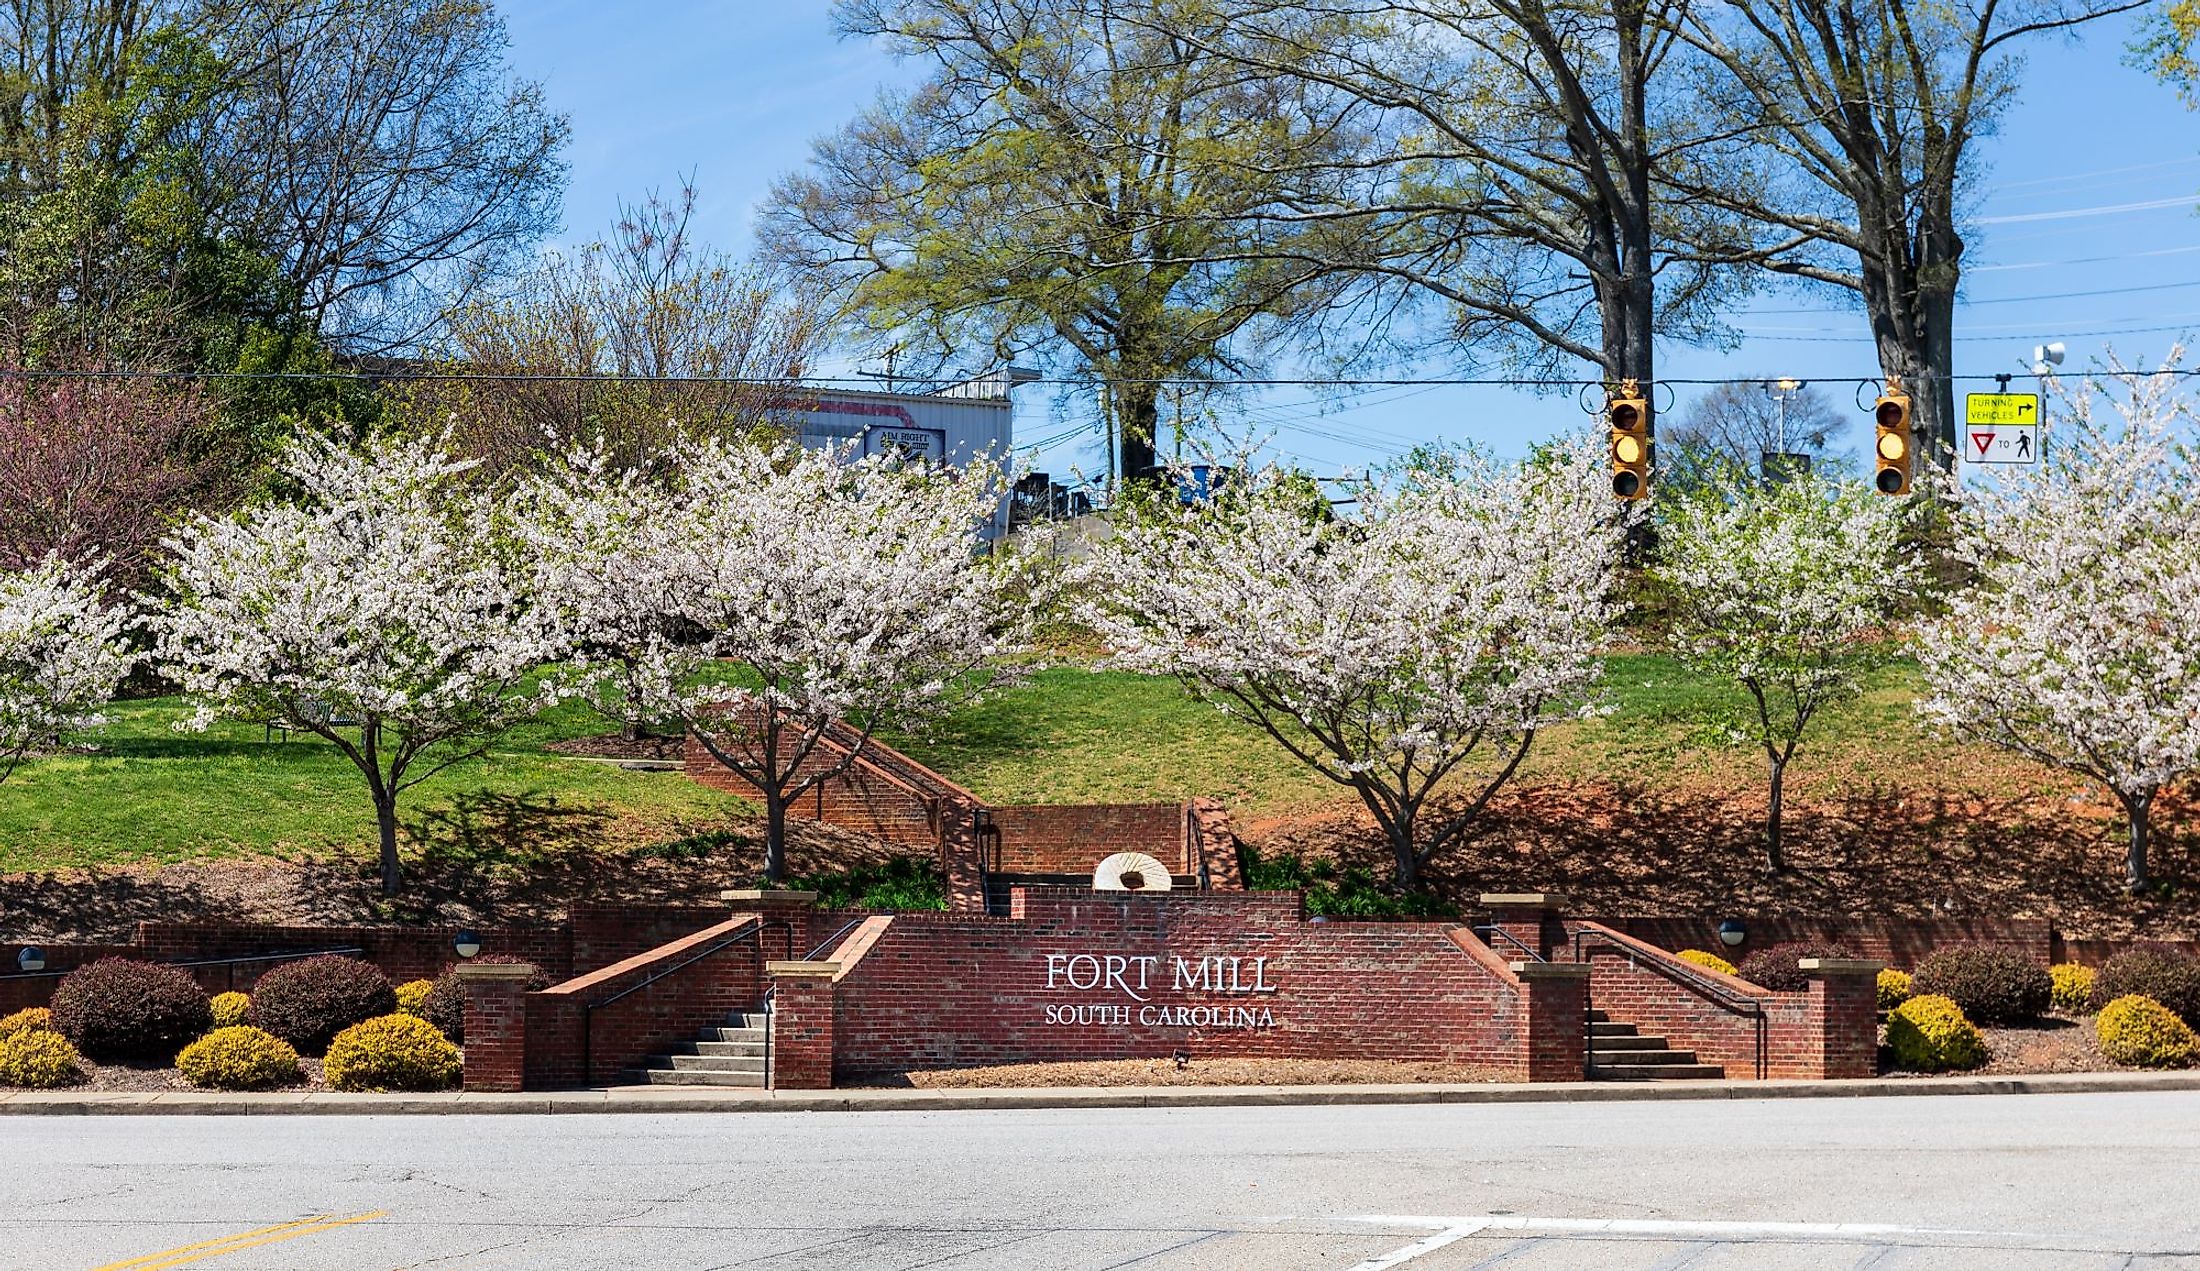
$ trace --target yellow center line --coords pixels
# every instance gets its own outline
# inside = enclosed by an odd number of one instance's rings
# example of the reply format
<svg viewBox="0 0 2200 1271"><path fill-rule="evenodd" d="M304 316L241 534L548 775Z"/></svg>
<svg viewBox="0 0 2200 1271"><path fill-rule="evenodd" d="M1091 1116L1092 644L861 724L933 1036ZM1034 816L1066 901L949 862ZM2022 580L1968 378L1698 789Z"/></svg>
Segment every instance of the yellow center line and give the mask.
<svg viewBox="0 0 2200 1271"><path fill-rule="evenodd" d="M333 1219L316 1216L177 1247L102 1266L92 1271L153 1271L208 1259L386 1216L387 1212L379 1210L348 1217Z"/></svg>

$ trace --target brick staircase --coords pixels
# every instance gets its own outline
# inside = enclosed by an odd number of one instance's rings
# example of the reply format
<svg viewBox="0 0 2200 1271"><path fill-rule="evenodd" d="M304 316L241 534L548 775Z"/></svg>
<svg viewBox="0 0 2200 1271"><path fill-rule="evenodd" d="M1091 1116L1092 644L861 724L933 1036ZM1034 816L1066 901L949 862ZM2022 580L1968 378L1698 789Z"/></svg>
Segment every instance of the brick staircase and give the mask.
<svg viewBox="0 0 2200 1271"><path fill-rule="evenodd" d="M742 1087L757 1088L764 1087L769 1016L761 1012L735 1012L720 1025L703 1029L697 1039L674 1053L649 1057L642 1068L629 1071L629 1080L636 1084Z"/></svg>
<svg viewBox="0 0 2200 1271"><path fill-rule="evenodd" d="M1592 1080L1640 1080L1724 1078L1724 1070L1720 1065L1699 1063L1695 1051L1670 1049L1665 1037L1642 1035L1635 1024L1611 1020L1603 1010L1591 1010L1589 1026L1589 1075Z"/></svg>

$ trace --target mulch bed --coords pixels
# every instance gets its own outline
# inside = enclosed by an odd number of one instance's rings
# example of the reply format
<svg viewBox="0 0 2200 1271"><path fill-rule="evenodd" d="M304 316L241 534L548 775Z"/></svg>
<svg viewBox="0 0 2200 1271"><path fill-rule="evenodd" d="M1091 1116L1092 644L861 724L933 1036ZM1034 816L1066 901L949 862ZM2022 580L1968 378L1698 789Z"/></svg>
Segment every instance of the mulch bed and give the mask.
<svg viewBox="0 0 2200 1271"><path fill-rule="evenodd" d="M967 1068L919 1070L876 1076L852 1085L929 1089L1165 1086L1233 1086L1467 1083L1515 1081L1519 1078L1501 1070L1477 1066L1380 1061L1257 1059L1194 1059L1181 1064L1169 1059L1019 1064Z"/></svg>
<svg viewBox="0 0 2200 1271"><path fill-rule="evenodd" d="M179 1071L173 1067L151 1068L121 1065L103 1065L84 1061L85 1080L69 1089L94 1092L147 1093L174 1091L204 1091L184 1080ZM301 1081L277 1089L291 1091L326 1091L322 1059L301 1057L300 1064L304 1076Z"/></svg>
<svg viewBox="0 0 2200 1271"><path fill-rule="evenodd" d="M679 760L683 758L683 737L650 735L629 740L617 732L550 742L545 748L555 753L592 758L655 760Z"/></svg>
<svg viewBox="0 0 2200 1271"><path fill-rule="evenodd" d="M2048 1017L2026 1027L1981 1027L1991 1055L1985 1066L1965 1072L1926 1074L1886 1069L1886 1053L1882 1051L1883 1076L1894 1077L2033 1075L2063 1073L2107 1073L2145 1071L2113 1063L2100 1050L2093 1018Z"/></svg>

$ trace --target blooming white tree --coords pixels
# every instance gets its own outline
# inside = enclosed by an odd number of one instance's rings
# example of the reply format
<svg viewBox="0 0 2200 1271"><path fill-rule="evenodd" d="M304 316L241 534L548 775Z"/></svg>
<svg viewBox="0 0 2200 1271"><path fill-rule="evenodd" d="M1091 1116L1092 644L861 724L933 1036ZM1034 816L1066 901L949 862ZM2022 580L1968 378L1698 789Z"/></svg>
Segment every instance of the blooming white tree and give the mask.
<svg viewBox="0 0 2200 1271"><path fill-rule="evenodd" d="M434 441L375 440L356 450L305 436L281 460L294 495L266 501L228 518L195 517L168 541L167 602L151 619L161 669L196 700L197 712L181 726L202 729L219 718L278 724L318 734L352 760L368 784L377 819L383 890L394 895L400 883L396 814L401 794L438 772L477 755L504 729L556 700L562 690L553 676L528 689L530 674L564 655L568 641L553 612L532 602L525 570L488 494L465 484L468 463L450 459Z"/></svg>
<svg viewBox="0 0 2200 1271"><path fill-rule="evenodd" d="M1921 584L1924 571L1914 555L1899 549L1911 503L1880 495L1864 486L1808 476L1773 485L1728 477L1685 491L1666 505L1659 535L1659 562L1654 571L1669 606L1668 644L1687 666L1738 683L1751 703L1742 731L1762 749L1768 761L1769 791L1765 838L1766 867L1776 873L1786 868L1781 834L1784 780L1790 762L1813 721L1829 706L1856 696L1866 673L1893 657L1897 647L1885 631L1894 611Z"/></svg>
<svg viewBox="0 0 2200 1271"><path fill-rule="evenodd" d="M2115 794L2127 815L2126 887L2135 892L2147 885L2151 807L2161 788L2200 769L2200 479L2189 444L2179 444L2194 409L2175 394L2173 374L2135 374L2120 367L2070 394L2040 467L2010 470L1961 500L1960 525L1980 582L1923 632L1921 662L1930 690L1919 709L1959 737L1996 746L2096 780Z"/></svg>
<svg viewBox="0 0 2200 1271"><path fill-rule="evenodd" d="M127 608L106 606L98 570L70 563L50 554L37 567L19 571L0 570L0 782L8 779L30 749L103 722L97 711L137 660L123 641L130 618Z"/></svg>
<svg viewBox="0 0 2200 1271"><path fill-rule="evenodd" d="M1457 840L1521 764L1540 729L1587 713L1601 666L1594 656L1617 614L1614 588L1628 517L1612 498L1601 446L1555 447L1527 464L1504 467L1468 457L1434 454L1407 471L1358 484L1352 520L1338 520L1309 480L1271 468L1208 502L1159 500L1120 521L1079 570L1087 619L1111 648L1116 667L1177 677L1196 695L1261 729L1300 761L1357 795L1390 841L1400 885L1413 886L1432 856ZM1455 781L1464 797L1430 825L1433 798Z"/></svg>
<svg viewBox="0 0 2200 1271"><path fill-rule="evenodd" d="M602 528L601 547L579 554L568 587L582 640L622 649L625 689L645 709L682 722L713 759L757 788L766 810L765 877L785 875L785 810L799 796L849 769L880 727L914 728L1024 673L1014 656L1026 650L1048 589L1044 546L980 553L977 534L1005 491L1000 472L983 462L952 469L853 456L847 449L709 441L683 450L664 496L649 496L643 514L576 518Z"/></svg>

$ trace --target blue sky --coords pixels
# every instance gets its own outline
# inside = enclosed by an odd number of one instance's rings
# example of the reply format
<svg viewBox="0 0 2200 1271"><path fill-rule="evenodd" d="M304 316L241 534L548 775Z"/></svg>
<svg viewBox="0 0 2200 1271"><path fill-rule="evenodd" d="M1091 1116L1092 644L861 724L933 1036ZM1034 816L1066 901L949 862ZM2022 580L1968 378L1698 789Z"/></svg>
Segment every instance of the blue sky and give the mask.
<svg viewBox="0 0 2200 1271"><path fill-rule="evenodd" d="M2129 361L2161 356L2183 330L2200 330L2200 116L2187 110L2168 89L2122 63L2129 28L2111 22L2073 43L2042 41L2029 47L2022 96L1980 151L1992 168L1967 260L1965 306L1958 315L1958 374L2017 372L2035 342L2062 338L2079 368L2111 345ZM832 130L887 83L910 75L874 46L835 37L824 0L664 1L632 6L573 0L514 0L506 9L517 70L540 81L574 125L565 221L574 242L600 233L618 204L692 173L703 197L697 229L714 244L744 252L752 239L752 212L775 176L804 162L812 138ZM1518 390L1426 387L1370 389L1333 402L1299 389L1275 389L1245 406L1233 431L1268 436L1275 448L1323 474L1380 461L1421 440L1473 441L1508 455L1582 420L1571 397L1538 397ZM1749 337L1734 351L1664 347L1660 374L1671 379L1792 375L1816 382L1845 410L1877 368L1860 315L1826 292L1767 292L1734 321ZM1099 467L1096 432L1036 456L1037 466L1059 473ZM1017 411L1020 440L1063 432L1047 396L1026 390ZM1441 377L1452 369L1432 361L1420 373ZM1682 413L1694 389L1675 389Z"/></svg>

